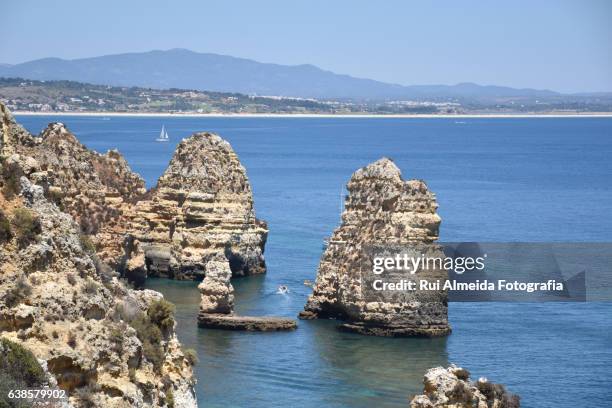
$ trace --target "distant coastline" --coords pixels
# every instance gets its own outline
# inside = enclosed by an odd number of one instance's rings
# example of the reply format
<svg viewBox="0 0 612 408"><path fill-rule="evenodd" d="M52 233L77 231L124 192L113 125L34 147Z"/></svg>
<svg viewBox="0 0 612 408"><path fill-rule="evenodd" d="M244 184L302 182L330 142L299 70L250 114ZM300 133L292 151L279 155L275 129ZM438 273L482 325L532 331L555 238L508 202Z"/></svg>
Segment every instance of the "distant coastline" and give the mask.
<svg viewBox="0 0 612 408"><path fill-rule="evenodd" d="M481 114L362 114L358 113L352 114L318 114L310 113L306 114L296 113L191 113L139 112L61 112L19 111L14 111L14 115L29 116L87 116L110 117L218 117L230 118L232 117L239 118L454 118L458 119L467 118L552 118L605 117L607 118L612 117L612 112L559 113L557 112L545 113L523 114L511 113L505 114L501 113Z"/></svg>

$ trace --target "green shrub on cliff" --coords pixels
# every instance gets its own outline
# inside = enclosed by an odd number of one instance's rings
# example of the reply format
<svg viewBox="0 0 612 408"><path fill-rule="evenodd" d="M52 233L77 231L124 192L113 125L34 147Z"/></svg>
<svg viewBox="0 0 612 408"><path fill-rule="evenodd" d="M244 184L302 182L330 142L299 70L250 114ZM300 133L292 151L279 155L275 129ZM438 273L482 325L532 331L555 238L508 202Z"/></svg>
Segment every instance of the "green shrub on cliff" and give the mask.
<svg viewBox="0 0 612 408"><path fill-rule="evenodd" d="M7 165L6 160L2 160L0 164L1 173L0 176L1 191L6 198L11 199L19 193L20 189L20 183L21 171L14 165Z"/></svg>
<svg viewBox="0 0 612 408"><path fill-rule="evenodd" d="M141 342L144 356L150 362L158 369L162 367L164 355L161 343L162 335L161 331L157 325L153 323L147 315L141 312L134 320L128 323L136 330L137 336Z"/></svg>
<svg viewBox="0 0 612 408"><path fill-rule="evenodd" d="M498 399L500 408L520 408L520 397L516 395L509 393L502 384L491 383L486 381L482 382L478 381L477 386L478 390L487 398L487 400L492 402Z"/></svg>
<svg viewBox="0 0 612 408"><path fill-rule="evenodd" d="M39 218L29 210L25 208L19 208L14 211L12 223L13 225L14 231L21 245L25 245L35 240L38 234L40 234L42 230Z"/></svg>
<svg viewBox="0 0 612 408"><path fill-rule="evenodd" d="M134 309L126 304L119 304L115 309L115 319L121 319L135 329L137 336L142 344L142 349L144 357L158 369L163 365L165 356L162 344L162 339L174 326L174 312L175 308L173 304L163 299L151 302L146 313Z"/></svg>
<svg viewBox="0 0 612 408"><path fill-rule="evenodd" d="M83 249L84 250L89 253L95 253L96 249L95 245L89 236L84 234L80 234L79 237L81 245Z"/></svg>
<svg viewBox="0 0 612 408"><path fill-rule="evenodd" d="M4 299L5 304L10 307L17 305L21 301L31 295L32 289L31 287L23 276L21 276L15 281L15 285L6 292Z"/></svg>
<svg viewBox="0 0 612 408"><path fill-rule="evenodd" d="M174 326L174 316L175 306L171 303L163 299L152 302L148 309L147 313L152 322L154 323L165 333L172 329Z"/></svg>
<svg viewBox="0 0 612 408"><path fill-rule="evenodd" d="M3 212L1 210L0 213L0 243L10 240L12 237L10 222Z"/></svg>
<svg viewBox="0 0 612 408"><path fill-rule="evenodd" d="M174 396L171 388L168 388L168 389L165 394L166 394L166 398L165 401L168 408L174 408L175 406Z"/></svg>
<svg viewBox="0 0 612 408"><path fill-rule="evenodd" d="M28 350L22 346L6 339L0 339L0 407L25 407L31 405L27 403L9 399L7 394L10 390L40 387L46 383L45 375L43 370L34 355Z"/></svg>
<svg viewBox="0 0 612 408"><path fill-rule="evenodd" d="M196 350L192 348L185 348L187 349L183 349L183 354L184 352L185 357L189 363L192 366L198 363L199 361L198 355Z"/></svg>

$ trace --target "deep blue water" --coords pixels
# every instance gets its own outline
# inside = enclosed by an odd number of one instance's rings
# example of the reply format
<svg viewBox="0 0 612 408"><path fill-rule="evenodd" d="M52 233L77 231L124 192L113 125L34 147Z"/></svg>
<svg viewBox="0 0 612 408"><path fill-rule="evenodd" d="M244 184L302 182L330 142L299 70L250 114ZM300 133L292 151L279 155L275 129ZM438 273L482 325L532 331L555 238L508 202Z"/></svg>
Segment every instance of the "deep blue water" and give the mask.
<svg viewBox="0 0 612 408"><path fill-rule="evenodd" d="M340 191L354 170L385 155L394 159L406 178L422 178L437 195L442 218L441 239L445 241L469 241L612 242L612 119L598 118L469 119L462 124L450 119L171 118L61 117L21 116L17 119L36 134L50 121L64 121L86 146L101 152L117 147L151 187L165 168L178 141L196 131L213 131L230 141L247 170L254 191L257 216L268 221L270 233L266 251L268 275L235 280L238 313L296 316L303 306L310 289L303 285L304 279L314 280L322 242L339 222ZM333 321L299 321L299 329L292 333L254 334L198 329L195 323L199 297L194 283L151 279L147 286L161 291L177 304L178 332L183 344L197 349L201 360L197 367L199 403L206 407L407 407L409 395L422 391L422 374L432 366L453 362L470 369L475 377L486 376L522 396L523 407L608 407L612 398L612 303L559 304L452 303L449 312L454 334L444 339L392 339L367 337L336 332ZM164 123L173 142L166 144L152 142ZM290 287L290 295L275 294L280 284Z"/></svg>

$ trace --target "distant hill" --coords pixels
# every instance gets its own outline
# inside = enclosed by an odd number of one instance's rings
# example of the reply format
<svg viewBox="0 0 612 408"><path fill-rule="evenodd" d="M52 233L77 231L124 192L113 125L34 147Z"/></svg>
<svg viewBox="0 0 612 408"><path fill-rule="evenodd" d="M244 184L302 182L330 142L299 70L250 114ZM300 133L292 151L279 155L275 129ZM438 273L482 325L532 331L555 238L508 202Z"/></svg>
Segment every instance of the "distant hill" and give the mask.
<svg viewBox="0 0 612 408"><path fill-rule="evenodd" d="M548 90L518 89L496 86L485 86L469 83L454 85L429 85L405 86L333 73L311 65L291 66L257 62L252 60L208 53L198 53L183 49L121 54L71 60L55 58L45 58L14 65L0 64L0 77L18 77L37 80L69 80L103 85L134 86L163 89L176 88L223 92L235 92L252 95L268 95L326 99L389 100L411 99L420 100L426 99L435 100L454 98L482 99L524 97L548 97L560 94Z"/></svg>

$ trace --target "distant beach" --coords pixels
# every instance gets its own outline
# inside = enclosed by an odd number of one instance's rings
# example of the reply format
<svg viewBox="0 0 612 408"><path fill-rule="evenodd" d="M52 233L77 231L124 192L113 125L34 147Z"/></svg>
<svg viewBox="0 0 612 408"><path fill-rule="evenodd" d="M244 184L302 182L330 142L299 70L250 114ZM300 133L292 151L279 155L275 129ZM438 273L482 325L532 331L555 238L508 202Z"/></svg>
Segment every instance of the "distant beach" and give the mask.
<svg viewBox="0 0 612 408"><path fill-rule="evenodd" d="M51 112L29 111L14 111L14 115L33 116L89 116L112 117L196 117L253 118L453 118L457 119L482 118L547 118L598 117L612 117L612 112L563 113L535 114L503 114L499 113L485 114L350 114L297 114L247 113L166 113L162 112L158 113L126 112Z"/></svg>

